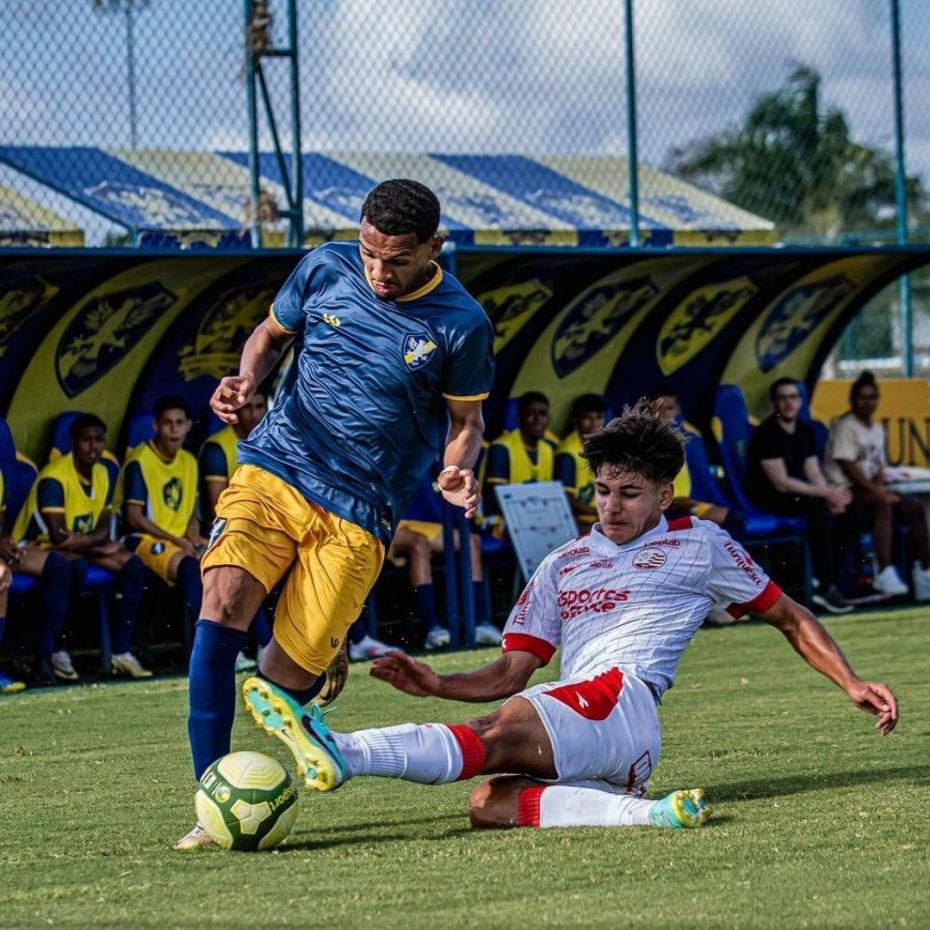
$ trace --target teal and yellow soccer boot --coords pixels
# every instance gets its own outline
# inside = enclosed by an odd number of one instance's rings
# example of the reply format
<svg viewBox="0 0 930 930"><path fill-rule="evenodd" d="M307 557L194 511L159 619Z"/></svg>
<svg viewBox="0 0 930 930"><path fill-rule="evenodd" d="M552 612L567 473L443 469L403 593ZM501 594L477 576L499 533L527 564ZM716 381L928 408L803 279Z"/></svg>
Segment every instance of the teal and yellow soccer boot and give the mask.
<svg viewBox="0 0 930 930"><path fill-rule="evenodd" d="M14 680L5 675L4 673L0 672L0 694L11 694L20 692L26 688L25 682Z"/></svg>
<svg viewBox="0 0 930 930"><path fill-rule="evenodd" d="M325 721L322 709L313 703L303 708L287 694L265 679L254 676L245 681L242 688L245 705L260 727L283 742L291 752L307 787L321 791L336 790L348 777L347 767Z"/></svg>
<svg viewBox="0 0 930 930"><path fill-rule="evenodd" d="M650 813L650 819L654 826L678 829L695 828L704 824L712 812L705 802L703 789L679 790L671 793L664 798L656 802Z"/></svg>

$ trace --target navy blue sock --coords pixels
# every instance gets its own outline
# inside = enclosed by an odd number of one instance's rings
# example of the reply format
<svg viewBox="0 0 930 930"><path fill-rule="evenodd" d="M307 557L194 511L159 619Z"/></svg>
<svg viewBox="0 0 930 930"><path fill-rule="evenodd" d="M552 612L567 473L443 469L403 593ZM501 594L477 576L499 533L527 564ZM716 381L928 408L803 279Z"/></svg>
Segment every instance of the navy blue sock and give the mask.
<svg viewBox="0 0 930 930"><path fill-rule="evenodd" d="M255 616L250 626L249 632L257 645L261 647L266 647L272 637L272 631L267 612L264 607L260 607Z"/></svg>
<svg viewBox="0 0 930 930"><path fill-rule="evenodd" d="M308 689L298 690L284 686L270 677L269 675L259 672L260 675L280 690L284 692L300 705L304 706L310 702L320 691L325 683L326 679L325 674L320 675L312 685Z"/></svg>
<svg viewBox="0 0 930 930"><path fill-rule="evenodd" d="M186 556L179 562L177 570L177 584L182 588L186 602L193 616L200 616L203 594L200 564L198 560L190 556Z"/></svg>
<svg viewBox="0 0 930 930"><path fill-rule="evenodd" d="M190 660L188 730L195 776L198 780L204 771L212 762L228 753L236 703L235 661L246 640L246 633L204 618L197 620L193 647Z"/></svg>
<svg viewBox="0 0 930 930"><path fill-rule="evenodd" d="M36 651L39 656L49 657L55 650L55 643L63 628L68 609L73 580L72 565L83 566L83 572L79 574L78 589L86 573L86 563L81 558L70 562L59 554L50 551L36 586L36 596L39 602L40 616L36 644Z"/></svg>
<svg viewBox="0 0 930 930"><path fill-rule="evenodd" d="M85 559L81 558L66 560L71 574L70 582L71 588L70 592L73 597L78 597L86 579L88 568L88 564Z"/></svg>
<svg viewBox="0 0 930 930"><path fill-rule="evenodd" d="M441 625L436 608L434 590L434 586L430 583L414 587L413 591L418 612L425 622L427 630Z"/></svg>
<svg viewBox="0 0 930 930"><path fill-rule="evenodd" d="M114 584L116 599L116 609L112 629L112 652L121 655L129 650L133 630L140 613L143 593L144 575L144 565L137 556L132 556L116 575Z"/></svg>

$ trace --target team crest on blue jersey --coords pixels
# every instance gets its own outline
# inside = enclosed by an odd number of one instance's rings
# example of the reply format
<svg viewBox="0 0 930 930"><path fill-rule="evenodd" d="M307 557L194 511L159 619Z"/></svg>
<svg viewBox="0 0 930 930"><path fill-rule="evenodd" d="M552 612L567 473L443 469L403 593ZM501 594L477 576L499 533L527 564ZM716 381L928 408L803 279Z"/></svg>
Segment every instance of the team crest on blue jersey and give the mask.
<svg viewBox="0 0 930 930"><path fill-rule="evenodd" d="M408 334L404 337L403 348L403 355L406 365L412 370L416 370L427 364L438 347L426 333L417 333L415 334Z"/></svg>

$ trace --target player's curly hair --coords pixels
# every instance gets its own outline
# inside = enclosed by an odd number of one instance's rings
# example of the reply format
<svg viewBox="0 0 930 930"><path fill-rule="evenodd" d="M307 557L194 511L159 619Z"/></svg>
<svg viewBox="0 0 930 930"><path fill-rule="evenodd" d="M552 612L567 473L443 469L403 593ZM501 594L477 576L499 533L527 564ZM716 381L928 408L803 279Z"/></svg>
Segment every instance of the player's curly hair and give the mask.
<svg viewBox="0 0 930 930"><path fill-rule="evenodd" d="M613 473L639 473L652 482L664 484L673 481L683 465L685 434L673 424L665 421L659 416L660 402L641 399L634 406L625 408L622 415L612 420L601 430L585 437L582 454L593 474L597 475L602 466L607 465Z"/></svg>
<svg viewBox="0 0 930 930"><path fill-rule="evenodd" d="M366 220L382 234L392 236L414 233L419 243L423 243L435 236L440 222L440 206L438 198L428 187L416 181L407 179L393 179L382 182L369 193L362 206L360 220Z"/></svg>

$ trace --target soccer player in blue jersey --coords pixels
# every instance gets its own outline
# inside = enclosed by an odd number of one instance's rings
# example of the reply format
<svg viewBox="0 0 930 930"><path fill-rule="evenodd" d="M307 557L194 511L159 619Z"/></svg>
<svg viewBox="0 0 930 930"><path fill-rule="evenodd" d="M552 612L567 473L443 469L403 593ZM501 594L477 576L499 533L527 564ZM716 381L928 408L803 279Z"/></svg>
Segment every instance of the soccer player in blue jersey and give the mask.
<svg viewBox="0 0 930 930"><path fill-rule="evenodd" d="M371 190L362 208L359 242L327 243L303 257L275 299L269 317L256 328L243 349L239 375L222 379L210 403L219 417L230 424L293 340L296 353L275 408L239 447L240 466L217 502L217 516L203 561L204 599L191 657L189 733L196 777L229 750L235 702L234 664L252 618L269 590L289 571L276 614L273 636L253 686L271 687L303 706L320 691L328 668L380 571L385 548L423 473L442 450L445 467L437 479L445 499L473 515L480 497L473 471L483 432L481 401L489 394L493 373L493 330L483 310L456 280L438 267L440 205L432 191L413 180L390 180ZM175 848L197 848L210 842L198 824Z"/></svg>

